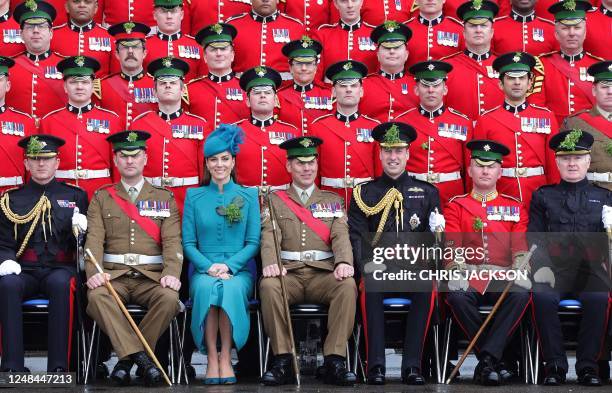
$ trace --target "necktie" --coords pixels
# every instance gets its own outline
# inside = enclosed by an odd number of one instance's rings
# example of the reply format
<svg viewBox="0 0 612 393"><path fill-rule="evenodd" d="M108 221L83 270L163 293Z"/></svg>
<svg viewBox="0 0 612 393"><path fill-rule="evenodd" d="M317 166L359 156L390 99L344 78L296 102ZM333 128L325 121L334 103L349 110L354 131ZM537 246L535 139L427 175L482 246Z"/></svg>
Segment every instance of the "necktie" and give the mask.
<svg viewBox="0 0 612 393"><path fill-rule="evenodd" d="M302 191L300 197L300 198L302 202L302 203L306 203L306 202L308 199L308 195L306 191Z"/></svg>
<svg viewBox="0 0 612 393"><path fill-rule="evenodd" d="M135 202L136 198L137 198L138 192L136 188L134 187L130 187L128 191L128 193L132 202Z"/></svg>

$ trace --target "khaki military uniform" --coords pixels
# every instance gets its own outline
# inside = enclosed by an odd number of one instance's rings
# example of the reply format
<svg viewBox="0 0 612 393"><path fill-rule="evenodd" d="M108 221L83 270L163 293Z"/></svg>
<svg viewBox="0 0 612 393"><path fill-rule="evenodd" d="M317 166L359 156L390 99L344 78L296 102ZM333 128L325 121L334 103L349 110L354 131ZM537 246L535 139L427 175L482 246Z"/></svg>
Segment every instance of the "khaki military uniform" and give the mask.
<svg viewBox="0 0 612 393"><path fill-rule="evenodd" d="M340 206L337 217L319 217L331 230L331 245L327 244L293 213L287 205L276 194L271 194L270 198L278 225L276 233L282 252L301 252L303 257L299 260L281 259L288 273L284 278L289 304L309 302L329 305L328 320L328 333L324 346L324 355L336 355L345 356L347 341L353 329L357 291L354 279L349 277L341 281L336 280L332 272L339 263L353 264L353 257L348 232L347 217L342 205L342 198L335 193L315 188L307 202L302 203L294 187L290 187L286 192L293 201L315 212L318 206ZM264 323L267 335L270 337L273 353L277 355L291 353L291 347L284 316L284 309L279 277L263 278L260 282L260 294ZM269 217L264 216L262 229L261 252L263 267L276 264L276 257L272 223ZM328 259L314 260L308 252L313 250L334 253Z"/></svg>
<svg viewBox="0 0 612 393"><path fill-rule="evenodd" d="M173 194L168 190L153 186L145 181L135 203L142 201L155 202L168 206L167 211L154 213L150 217L161 229L161 246L142 229L138 223L130 219L111 197L107 190L112 187L116 190L118 196L129 201L129 196L121 183L99 189L93 197L88 212L88 234L86 244L100 265L103 261L104 272L110 274L113 287L125 303L135 303L145 306L148 310L139 327L151 348L155 348L155 343L179 310L178 292L168 288L162 288L159 282L162 277L167 276L180 277L183 259L182 250L180 218ZM144 350L144 348L110 293L104 285L88 292L88 303L87 312L100 326L109 337L119 358ZM130 265L106 262L103 254L126 255L126 261L135 260L140 255L162 255L163 264ZM97 273L95 266L87 260L86 271L88 279ZM164 212L169 213L169 217L163 217Z"/></svg>
<svg viewBox="0 0 612 393"><path fill-rule="evenodd" d="M587 178L599 186L612 191L612 150L610 150L612 145L612 121L605 119L595 106L591 110L580 112L566 118L561 129L565 130L580 129L593 135L594 139L591 154L591 163L588 171Z"/></svg>

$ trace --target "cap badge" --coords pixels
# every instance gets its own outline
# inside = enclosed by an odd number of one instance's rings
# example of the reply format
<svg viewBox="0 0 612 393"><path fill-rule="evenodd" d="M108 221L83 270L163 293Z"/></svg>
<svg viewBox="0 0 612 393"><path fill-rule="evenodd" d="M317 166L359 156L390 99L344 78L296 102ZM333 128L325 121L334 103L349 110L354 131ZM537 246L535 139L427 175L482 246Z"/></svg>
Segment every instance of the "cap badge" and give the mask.
<svg viewBox="0 0 612 393"><path fill-rule="evenodd" d="M137 133L133 132L129 132L127 137L127 141L132 143L136 141L138 138L138 137Z"/></svg>
<svg viewBox="0 0 612 393"><path fill-rule="evenodd" d="M123 27L127 34L131 34L135 26L136 26L135 23L131 22L127 22L123 24Z"/></svg>

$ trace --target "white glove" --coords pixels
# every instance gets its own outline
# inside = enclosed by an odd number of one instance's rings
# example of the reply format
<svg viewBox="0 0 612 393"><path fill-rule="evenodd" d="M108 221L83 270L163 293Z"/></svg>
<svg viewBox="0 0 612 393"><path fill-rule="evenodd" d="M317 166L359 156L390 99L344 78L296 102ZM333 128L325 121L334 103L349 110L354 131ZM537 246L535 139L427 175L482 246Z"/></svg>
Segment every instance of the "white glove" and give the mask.
<svg viewBox="0 0 612 393"><path fill-rule="evenodd" d="M17 275L21 273L21 268L20 264L15 261L11 260L6 260L0 264L0 276L3 276L11 274L15 274Z"/></svg>
<svg viewBox="0 0 612 393"><path fill-rule="evenodd" d="M612 206L604 205L602 211L602 220L604 228L607 229L612 228Z"/></svg>
<svg viewBox="0 0 612 393"><path fill-rule="evenodd" d="M530 290L532 286L531 279L530 281L527 277L526 279L519 278L514 281L514 284L525 289L526 290ZM554 282L554 278L553 276L553 280Z"/></svg>
<svg viewBox="0 0 612 393"><path fill-rule="evenodd" d="M449 280L448 282L448 286L449 290L454 291L458 291L460 290L465 291L468 289L469 285L468 281L464 279L460 279L458 280Z"/></svg>
<svg viewBox="0 0 612 393"><path fill-rule="evenodd" d="M443 215L439 213L437 208L436 207L435 212L430 213L429 220L429 227L431 232L444 231L445 225L445 219Z"/></svg>
<svg viewBox="0 0 612 393"><path fill-rule="evenodd" d="M542 267L537 270L533 276L534 281L537 283L545 283L549 284L553 289L555 285L555 277L553 271L548 267Z"/></svg>
<svg viewBox="0 0 612 393"><path fill-rule="evenodd" d="M87 230L87 217L84 215L79 213L79 208L75 207L73 211L72 221L72 225L73 227L77 227L80 233L85 233Z"/></svg>

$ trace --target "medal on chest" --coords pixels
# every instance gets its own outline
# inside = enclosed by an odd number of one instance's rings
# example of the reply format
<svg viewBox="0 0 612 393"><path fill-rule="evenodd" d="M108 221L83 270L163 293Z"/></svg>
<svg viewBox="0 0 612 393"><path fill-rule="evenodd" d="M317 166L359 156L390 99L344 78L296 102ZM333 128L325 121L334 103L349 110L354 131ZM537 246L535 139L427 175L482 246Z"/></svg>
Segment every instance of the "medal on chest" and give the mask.
<svg viewBox="0 0 612 393"><path fill-rule="evenodd" d="M487 206L486 210L487 212L487 219L491 221L497 221L518 222L520 218L520 214L519 207L513 206Z"/></svg>
<svg viewBox="0 0 612 393"><path fill-rule="evenodd" d="M168 201L163 201L148 200L144 201L138 201L137 205L140 216L151 217L170 217L170 207Z"/></svg>
<svg viewBox="0 0 612 393"><path fill-rule="evenodd" d="M23 136L24 136L25 127L24 124L14 122L6 121L2 121L1 124L2 134L8 135Z"/></svg>
<svg viewBox="0 0 612 393"><path fill-rule="evenodd" d="M57 203L59 207L64 208L75 208L76 206L76 202L67 200L57 200Z"/></svg>
<svg viewBox="0 0 612 393"><path fill-rule="evenodd" d="M498 79L499 77L499 73L496 71L495 71L493 67L489 65L490 66L486 66L487 72L487 76L492 79Z"/></svg>
<svg viewBox="0 0 612 393"><path fill-rule="evenodd" d="M580 80L583 81L593 82L594 81L594 77L588 74L587 71L587 67L580 67L579 70L580 76Z"/></svg>
<svg viewBox="0 0 612 393"><path fill-rule="evenodd" d="M273 41L276 43L286 43L290 42L290 37L289 30L287 29L272 29L273 37Z"/></svg>
<svg viewBox="0 0 612 393"><path fill-rule="evenodd" d="M372 129L364 128L356 128L356 139L358 142L369 143L373 142L374 140L371 134L372 133Z"/></svg>
<svg viewBox="0 0 612 393"><path fill-rule="evenodd" d="M451 138L463 141L466 141L467 137L467 133L468 131L467 126L445 123L438 123L438 135L444 137Z"/></svg>
<svg viewBox="0 0 612 393"><path fill-rule="evenodd" d="M157 99L154 94L153 88L134 88L133 92L134 100L137 103L156 103Z"/></svg>
<svg viewBox="0 0 612 393"><path fill-rule="evenodd" d="M294 134L289 132L274 131L270 131L268 132L269 140L270 144L274 145L278 145L289 139L292 139L294 136Z"/></svg>
<svg viewBox="0 0 612 393"><path fill-rule="evenodd" d="M459 34L457 33L448 32L442 31L438 31L437 34L437 43L442 46L453 47L458 47L459 41Z"/></svg>
<svg viewBox="0 0 612 393"><path fill-rule="evenodd" d="M537 133L550 134L551 130L551 120L546 118L539 118L521 117L521 131L531 133Z"/></svg>
<svg viewBox="0 0 612 393"><path fill-rule="evenodd" d="M111 50L111 43L110 38L106 37L89 37L88 40L89 49L93 51L97 51L110 52Z"/></svg>
<svg viewBox="0 0 612 393"><path fill-rule="evenodd" d="M226 99L227 99L231 101L243 101L243 96L242 91L241 89L233 88L226 88Z"/></svg>
<svg viewBox="0 0 612 393"><path fill-rule="evenodd" d="M6 43L13 43L11 44L19 43L23 43L23 41L21 37L21 31L17 29L4 29L3 32L3 42Z"/></svg>
<svg viewBox="0 0 612 393"><path fill-rule="evenodd" d="M46 66L45 68L45 72L44 77L48 79L62 79L63 77L62 73L58 71L56 67L54 66Z"/></svg>
<svg viewBox="0 0 612 393"><path fill-rule="evenodd" d="M179 45L178 47L179 57L185 58L196 59L200 59L201 55L200 54L200 50L199 48L195 46L185 45Z"/></svg>
<svg viewBox="0 0 612 393"><path fill-rule="evenodd" d="M538 42L544 42L545 38L544 37L544 29L537 28L533 28L532 31L532 37L533 41Z"/></svg>
<svg viewBox="0 0 612 393"><path fill-rule="evenodd" d="M342 217L344 213L343 212L341 204L338 202L333 202L329 203L317 203L311 204L309 208L314 218L325 218Z"/></svg>
<svg viewBox="0 0 612 393"><path fill-rule="evenodd" d="M105 134L109 134L110 130L110 122L109 120L105 120L90 118L91 119L87 119L86 126L87 131L91 132L95 132Z"/></svg>
<svg viewBox="0 0 612 393"><path fill-rule="evenodd" d="M180 125L172 125L171 128L173 138L182 139L191 139L202 140L204 139L203 134L203 127L196 125Z"/></svg>
<svg viewBox="0 0 612 393"><path fill-rule="evenodd" d="M370 38L371 37L357 37L358 39L358 46L359 50L364 51L372 51L376 49L376 47L374 43Z"/></svg>

